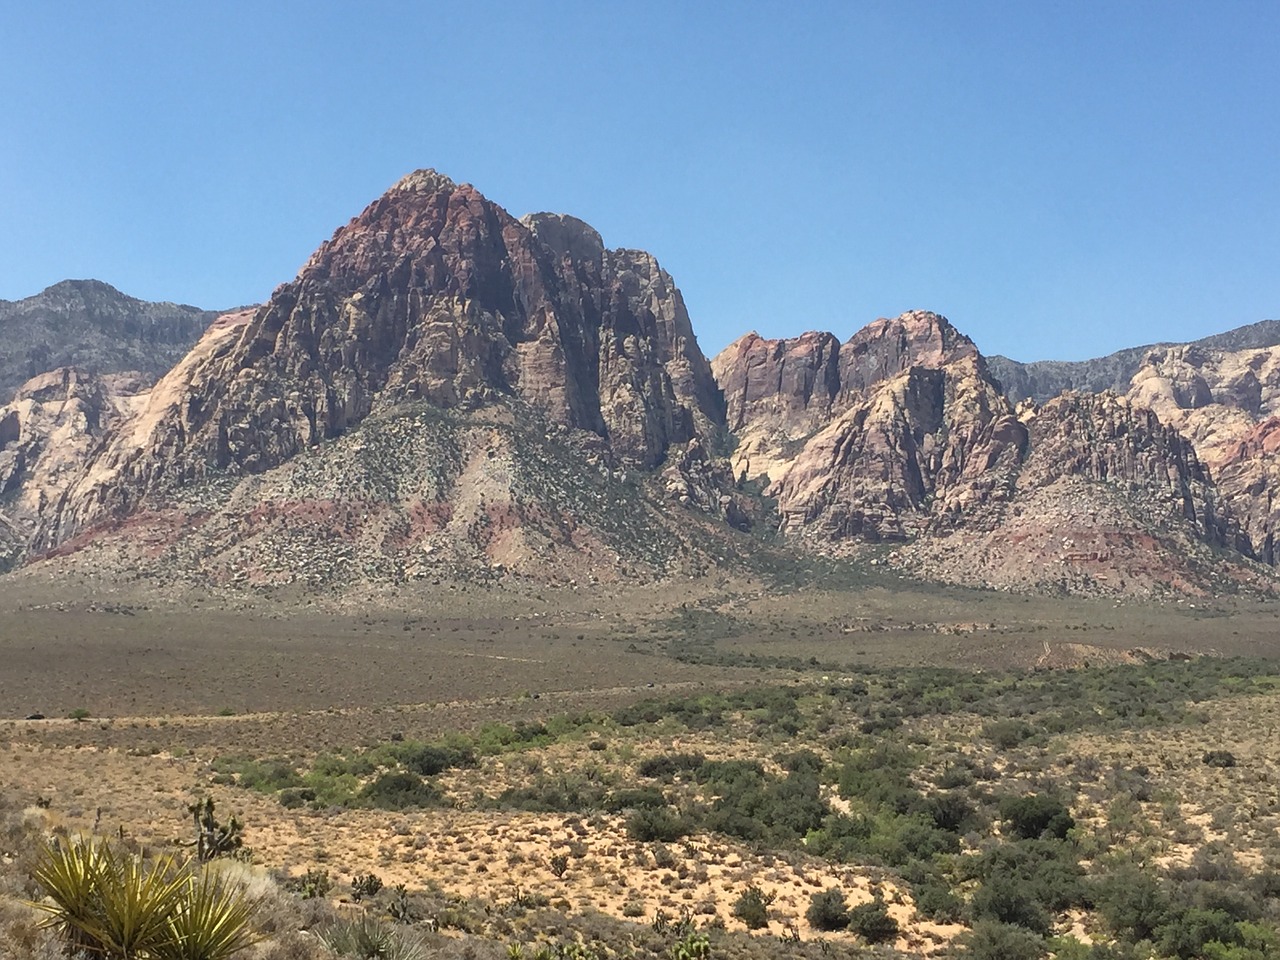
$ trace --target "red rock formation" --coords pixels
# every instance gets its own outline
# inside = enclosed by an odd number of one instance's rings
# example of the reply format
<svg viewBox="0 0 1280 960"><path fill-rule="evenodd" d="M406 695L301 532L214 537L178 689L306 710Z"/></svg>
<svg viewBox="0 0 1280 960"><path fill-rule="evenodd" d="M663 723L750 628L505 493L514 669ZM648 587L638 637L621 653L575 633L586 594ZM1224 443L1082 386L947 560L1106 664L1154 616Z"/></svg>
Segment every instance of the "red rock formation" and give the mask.
<svg viewBox="0 0 1280 960"><path fill-rule="evenodd" d="M474 190L430 170L408 175L318 249L292 282L282 285L233 337L219 338L216 348L197 349L162 392L167 406L153 404L144 425L120 431L44 532L42 546L53 546L92 524L132 512L159 490L209 477L259 474L354 428L374 412L418 401L443 409L468 410L501 399L525 404L555 423L599 436L619 459L648 469L663 461L669 449L711 434L723 424L722 400L674 282L648 253L605 249L597 232L574 218L541 213L518 221Z"/></svg>

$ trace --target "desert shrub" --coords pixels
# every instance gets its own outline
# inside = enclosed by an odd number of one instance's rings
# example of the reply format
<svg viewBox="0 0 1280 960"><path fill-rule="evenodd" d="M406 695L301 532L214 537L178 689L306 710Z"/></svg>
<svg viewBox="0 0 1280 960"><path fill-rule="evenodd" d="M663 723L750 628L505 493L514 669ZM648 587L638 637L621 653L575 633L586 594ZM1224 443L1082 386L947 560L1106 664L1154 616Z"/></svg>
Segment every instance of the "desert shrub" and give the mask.
<svg viewBox="0 0 1280 960"><path fill-rule="evenodd" d="M1103 877L1094 885L1093 898L1095 907L1116 935L1134 941L1151 939L1156 931L1165 921L1170 909L1167 893L1159 881L1147 872L1128 867Z"/></svg>
<svg viewBox="0 0 1280 960"><path fill-rule="evenodd" d="M664 793L656 787L648 786L644 787L614 791L603 801L603 810L616 813L626 810L651 809L659 809L668 806L668 801Z"/></svg>
<svg viewBox="0 0 1280 960"><path fill-rule="evenodd" d="M805 749L781 755L776 758L777 762L791 775L808 775L814 777L820 776L826 767L826 763L821 756L810 750Z"/></svg>
<svg viewBox="0 0 1280 960"><path fill-rule="evenodd" d="M690 831L690 826L684 819L674 812L664 807L643 807L634 811L626 820L626 833L629 838L642 842L673 842L687 835Z"/></svg>
<svg viewBox="0 0 1280 960"><path fill-rule="evenodd" d="M387 810L401 810L409 808L439 806L443 801L443 796L439 790L416 774L405 772L383 773L360 789L356 799L363 805Z"/></svg>
<svg viewBox="0 0 1280 960"><path fill-rule="evenodd" d="M957 834L963 834L979 826L978 811L972 802L960 791L950 791L936 794L925 799L921 806L921 811L930 818L939 830Z"/></svg>
<svg viewBox="0 0 1280 960"><path fill-rule="evenodd" d="M426 955L422 944L402 929L383 924L369 917L365 917L352 921L335 923L320 934L320 939L335 956L358 960L424 960Z"/></svg>
<svg viewBox="0 0 1280 960"><path fill-rule="evenodd" d="M601 784L581 776L569 776L551 777L541 776L530 785L506 789L497 799L497 806L506 809L515 809L533 812L551 812L582 813L603 808L606 797L606 788Z"/></svg>
<svg viewBox="0 0 1280 960"><path fill-rule="evenodd" d="M1044 906L1026 886L1015 878L1000 873L984 881L972 897L969 908L972 920L993 920L1003 924L1021 927L1042 936L1048 934L1051 928L1051 919Z"/></svg>
<svg viewBox="0 0 1280 960"><path fill-rule="evenodd" d="M670 779L680 773L697 771L707 761L703 754L694 752L667 754L646 758L637 765L637 772L640 776L661 779Z"/></svg>
<svg viewBox="0 0 1280 960"><path fill-rule="evenodd" d="M212 765L216 772L226 775L233 775L238 785L264 793L273 793L282 789L299 786L302 781L293 764L288 760L281 758L272 758L260 760L241 757L230 757L216 759Z"/></svg>
<svg viewBox="0 0 1280 960"><path fill-rule="evenodd" d="M1043 937L1020 927L986 920L976 923L971 930L957 939L961 949L960 956L977 960L1042 960L1046 955L1047 947Z"/></svg>
<svg viewBox="0 0 1280 960"><path fill-rule="evenodd" d="M1074 820L1066 804L1056 798L1041 794L1029 794L1024 796L1003 798L999 806L1000 815L1005 819L1014 835L1026 839L1033 839L1046 835L1063 840L1074 825Z"/></svg>
<svg viewBox="0 0 1280 960"><path fill-rule="evenodd" d="M287 809L295 809L300 808L310 803L315 803L317 799L317 793L313 788L305 787L290 788L280 791L278 798L281 805Z"/></svg>
<svg viewBox="0 0 1280 960"><path fill-rule="evenodd" d="M835 887L816 893L811 896L810 904L806 912L806 919L814 929L824 931L833 931L845 929L849 925L850 917L845 895L841 889Z"/></svg>
<svg viewBox="0 0 1280 960"><path fill-rule="evenodd" d="M767 894L754 884L750 884L740 895L732 906L731 915L744 923L749 930L766 929L769 919L769 908L774 898L772 894Z"/></svg>
<svg viewBox="0 0 1280 960"><path fill-rule="evenodd" d="M871 901L858 905L849 911L849 929L856 933L868 942L874 944L882 943L894 940L899 934L899 924L888 912L886 905L882 899L877 897Z"/></svg>
<svg viewBox="0 0 1280 960"><path fill-rule="evenodd" d="M985 725L982 730L982 735L1000 749L1013 749L1034 737L1038 732L1034 726L1022 720L1007 718L993 721Z"/></svg>
<svg viewBox="0 0 1280 960"><path fill-rule="evenodd" d="M438 743L413 743L405 745L398 753L400 762L406 770L421 776L434 776L451 768L474 767L478 764L474 748L468 742L440 742Z"/></svg>
<svg viewBox="0 0 1280 960"><path fill-rule="evenodd" d="M1049 840L1025 840L1002 843L989 849L978 856L965 858L959 871L966 879L979 879L985 882L998 878L1014 881L1025 893L1050 911L1060 911L1085 904L1090 898L1082 870L1072 848L1064 842Z"/></svg>
<svg viewBox="0 0 1280 960"><path fill-rule="evenodd" d="M935 785L945 790L969 786L974 783L974 774L971 765L963 762L957 762L946 765L939 775Z"/></svg>
<svg viewBox="0 0 1280 960"><path fill-rule="evenodd" d="M868 841L874 831L874 824L866 817L841 814L829 814L824 819L819 829L812 832L806 837L806 848L815 855L838 861L849 862L859 859L865 852Z"/></svg>
<svg viewBox="0 0 1280 960"><path fill-rule="evenodd" d="M921 802L921 796L911 783L910 776L915 764L915 758L910 752L900 747L886 744L852 753L841 768L838 778L838 788L842 797L859 800L872 807L887 807L899 813L906 813Z"/></svg>
<svg viewBox="0 0 1280 960"><path fill-rule="evenodd" d="M1182 960L1195 960L1203 955L1206 945L1214 943L1226 946L1238 944L1241 938L1235 921L1224 911L1192 908L1172 917L1155 932L1158 948L1163 955L1176 957Z"/></svg>
<svg viewBox="0 0 1280 960"><path fill-rule="evenodd" d="M950 885L944 880L936 878L929 878L913 885L912 891L917 911L928 919L938 923L958 923L962 917L964 910L964 903L953 891Z"/></svg>

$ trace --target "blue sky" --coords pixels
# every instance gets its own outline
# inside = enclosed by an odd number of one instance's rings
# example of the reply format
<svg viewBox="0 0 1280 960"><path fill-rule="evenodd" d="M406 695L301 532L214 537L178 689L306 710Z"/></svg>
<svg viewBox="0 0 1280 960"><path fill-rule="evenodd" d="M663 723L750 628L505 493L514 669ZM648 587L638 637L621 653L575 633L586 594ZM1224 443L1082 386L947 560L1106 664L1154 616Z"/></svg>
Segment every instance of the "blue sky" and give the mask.
<svg viewBox="0 0 1280 960"><path fill-rule="evenodd" d="M1083 358L1141 342L1187 339L1280 314L1280 11L1278 3L1074 2L611 3L79 2L0 0L0 298L19 299L65 277L99 277L136 296L222 307L265 299L327 237L408 170L432 166L479 189L516 215L538 209L571 212L598 227L609 245L650 249L681 285L704 350L711 354L750 328L770 337L828 328L844 338L874 318L920 307L943 312L986 351L1022 358Z"/></svg>

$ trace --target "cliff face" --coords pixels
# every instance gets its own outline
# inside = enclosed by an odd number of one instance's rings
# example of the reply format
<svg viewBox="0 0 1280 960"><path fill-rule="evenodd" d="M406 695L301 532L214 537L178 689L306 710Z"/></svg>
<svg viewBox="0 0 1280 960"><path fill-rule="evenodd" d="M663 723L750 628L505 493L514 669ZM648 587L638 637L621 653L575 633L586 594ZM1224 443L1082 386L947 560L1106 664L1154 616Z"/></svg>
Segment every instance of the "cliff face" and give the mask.
<svg viewBox="0 0 1280 960"><path fill-rule="evenodd" d="M788 341L765 341L752 333L727 348L712 364L725 392L730 424L740 440L734 454L735 471L749 478L764 477L789 529L836 542L846 538L903 539L1001 493L1001 471L1018 462L1026 436L1011 407L992 383L973 343L935 313L914 312L868 325L842 345L830 334L813 333Z"/></svg>
<svg viewBox="0 0 1280 960"><path fill-rule="evenodd" d="M430 170L407 176L329 239L262 307L221 316L187 355L119 417L106 418L50 495L22 513L27 542L36 553L104 552L107 540L152 572L158 565L216 581L327 581L359 567L354 579L436 579L452 570L517 569L553 578L570 569L591 576L650 575L703 562L685 540L705 516L743 527L750 522L733 497L731 475L712 447L724 428L723 402L674 281L647 252L606 249L596 231L574 217L539 213L517 220L474 190ZM28 469L19 483L26 498L34 488Z"/></svg>
<svg viewBox="0 0 1280 960"><path fill-rule="evenodd" d="M137 411L145 402L148 393L147 378L140 374L89 375L74 368L61 368L37 376L20 387L9 404L0 407L0 570L8 569L19 561L41 518L57 508L67 489L79 478L109 432Z"/></svg>
<svg viewBox="0 0 1280 960"><path fill-rule="evenodd" d="M1265 563L1276 564L1277 516L1271 504L1279 498L1273 436L1275 419L1280 415L1280 346L1221 351L1194 344L1150 351L1132 378L1128 394L1135 402L1148 406L1193 443L1214 478L1222 501L1239 522L1244 548Z"/></svg>
<svg viewBox="0 0 1280 960"><path fill-rule="evenodd" d="M267 304L202 343L162 384L143 418L113 436L101 456L42 531L41 547L52 547L97 522L129 513L158 490L211 477L261 474L310 449L348 433L373 413L415 403L463 413L497 401L519 401L554 423L596 436L619 461L648 469L663 461L670 448L712 433L724 424L720 396L675 284L648 253L606 250L595 231L574 218L545 214L515 219L474 190L428 170L407 176L319 248L293 281L278 288Z"/></svg>
<svg viewBox="0 0 1280 960"><path fill-rule="evenodd" d="M75 367L85 375L137 372L154 381L186 353L217 314L186 305L148 302L129 297L107 284L93 280L67 280L50 287L35 296L14 302L0 301L0 403L6 403L21 383L58 367Z"/></svg>
<svg viewBox="0 0 1280 960"><path fill-rule="evenodd" d="M812 333L790 341L765 341L752 334L729 347L712 363L725 391L730 425L736 430L735 471L762 480L777 502L785 529L826 549L849 552L868 542L895 545L891 561L940 579L992 586L1157 593L1175 583L1209 589L1204 573L1188 570L1186 558L1220 546L1249 551L1248 542L1190 442L1144 405L1113 394L1066 394L1038 408L1028 405L1015 410L972 343L936 314L911 313L872 324L841 345L829 334Z"/></svg>

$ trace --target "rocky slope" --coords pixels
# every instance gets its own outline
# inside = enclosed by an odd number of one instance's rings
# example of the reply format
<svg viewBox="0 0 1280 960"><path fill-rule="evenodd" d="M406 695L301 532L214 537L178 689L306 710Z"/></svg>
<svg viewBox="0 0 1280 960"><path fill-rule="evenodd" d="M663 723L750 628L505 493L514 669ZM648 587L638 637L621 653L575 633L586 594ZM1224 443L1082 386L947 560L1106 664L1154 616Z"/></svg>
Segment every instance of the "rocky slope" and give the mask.
<svg viewBox="0 0 1280 960"><path fill-rule="evenodd" d="M407 176L339 231L261 309L223 317L127 418L110 428L85 467L39 513L33 548L63 555L108 542L214 579L341 579L354 566L370 576L439 577L441 556L471 568L549 570L571 553L585 571L607 554L607 576L641 561L651 570L686 563L682 510L745 520L705 449L723 429L722 397L697 343L678 289L652 256L639 251L606 249L596 231L572 217L540 213L517 220L474 190L429 170ZM674 514L656 510L654 496L672 498ZM669 474L659 480L649 472L665 463Z"/></svg>
<svg viewBox="0 0 1280 960"><path fill-rule="evenodd" d="M146 302L129 297L107 284L93 280L67 280L50 287L35 296L14 302L0 301L0 404L8 401L15 389L31 378L60 367L74 367L89 375L136 371L153 381L169 369L186 353L217 314L185 305Z"/></svg>
<svg viewBox="0 0 1280 960"><path fill-rule="evenodd" d="M1029 404L1015 410L972 342L937 315L918 312L872 324L842 344L829 334L813 333L788 341L767 341L749 334L717 356L712 365L725 390L730 424L740 441L732 456L736 471L761 483L776 502L786 529L827 549L846 552L870 541L895 545L890 560L930 577L979 585L1092 592L1153 593L1178 589L1215 589L1220 562L1213 551L1251 549L1190 442L1142 404L1111 393L1063 395L1039 408Z"/></svg>

